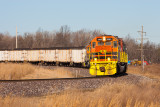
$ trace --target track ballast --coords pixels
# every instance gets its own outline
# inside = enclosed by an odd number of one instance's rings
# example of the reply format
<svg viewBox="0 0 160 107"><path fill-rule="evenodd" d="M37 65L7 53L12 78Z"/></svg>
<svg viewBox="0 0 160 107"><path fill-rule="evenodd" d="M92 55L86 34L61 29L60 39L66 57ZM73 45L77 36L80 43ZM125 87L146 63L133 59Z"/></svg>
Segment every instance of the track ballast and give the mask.
<svg viewBox="0 0 160 107"><path fill-rule="evenodd" d="M144 80L149 80L148 78L131 74L128 74L124 75L114 76L108 77L110 76L102 77L90 77L72 78L68 78L50 79L46 79L20 80L0 80L0 96L5 96L9 95L14 96L41 96L49 94L52 94L60 92L67 90L76 89L81 89L92 90L100 87L106 84L111 84L116 82L120 83L125 82L133 84L136 84Z"/></svg>

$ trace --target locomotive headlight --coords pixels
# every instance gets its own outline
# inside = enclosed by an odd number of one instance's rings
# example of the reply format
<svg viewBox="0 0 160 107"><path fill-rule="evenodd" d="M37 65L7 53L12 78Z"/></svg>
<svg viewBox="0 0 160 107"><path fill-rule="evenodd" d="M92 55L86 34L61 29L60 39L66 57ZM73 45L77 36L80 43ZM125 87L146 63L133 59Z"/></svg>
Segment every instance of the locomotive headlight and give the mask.
<svg viewBox="0 0 160 107"><path fill-rule="evenodd" d="M107 61L110 61L110 57L106 58L109 60Z"/></svg>
<svg viewBox="0 0 160 107"><path fill-rule="evenodd" d="M94 61L97 61L97 58L94 58Z"/></svg>
<svg viewBox="0 0 160 107"><path fill-rule="evenodd" d="M106 39L107 38L103 37L103 41L106 41Z"/></svg>

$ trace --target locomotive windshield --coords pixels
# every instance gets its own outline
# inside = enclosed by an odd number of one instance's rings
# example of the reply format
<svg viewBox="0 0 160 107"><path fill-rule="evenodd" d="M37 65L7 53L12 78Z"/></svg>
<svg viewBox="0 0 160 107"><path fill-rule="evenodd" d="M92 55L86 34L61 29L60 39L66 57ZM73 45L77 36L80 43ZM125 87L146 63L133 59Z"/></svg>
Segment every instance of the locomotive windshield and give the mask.
<svg viewBox="0 0 160 107"><path fill-rule="evenodd" d="M104 42L98 42L98 46L100 46L104 45Z"/></svg>
<svg viewBox="0 0 160 107"><path fill-rule="evenodd" d="M112 42L107 41L106 43L105 41L105 45L107 45L107 46L112 44L110 43Z"/></svg>

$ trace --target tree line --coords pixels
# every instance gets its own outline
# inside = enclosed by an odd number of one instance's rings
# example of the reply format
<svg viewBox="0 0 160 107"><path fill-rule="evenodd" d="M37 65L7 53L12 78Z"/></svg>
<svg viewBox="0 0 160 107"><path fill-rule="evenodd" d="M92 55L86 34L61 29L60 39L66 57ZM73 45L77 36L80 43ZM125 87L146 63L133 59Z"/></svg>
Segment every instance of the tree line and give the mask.
<svg viewBox="0 0 160 107"><path fill-rule="evenodd" d="M93 38L102 34L104 34L102 31L98 30L86 30L84 29L76 31L75 32L71 31L69 27L65 25L66 26L62 26L58 31L50 32L46 31L42 31L40 28L36 33L25 33L22 35L18 35L18 48L41 48L60 47L74 47L87 46L89 43ZM148 40L145 44L144 42L144 58L147 62L148 61L155 63L160 63L160 44L155 44L149 41ZM130 36L129 35L124 38L123 39L126 45L127 49L128 56L129 60L138 59L140 60L141 58L140 49L140 43L136 42L136 40ZM9 33L0 33L0 49L15 49L16 41L16 37L14 36L10 36Z"/></svg>
<svg viewBox="0 0 160 107"><path fill-rule="evenodd" d="M158 44L153 43L149 41L148 41L143 44L144 54L144 60L152 63L160 63L160 43ZM127 48L127 52L128 54L129 60L133 60L136 59L141 60L141 49L140 51L141 47L141 44L136 41L135 39L128 35L129 36L127 36L124 38L123 39L125 43Z"/></svg>
<svg viewBox="0 0 160 107"><path fill-rule="evenodd" d="M40 28L36 33L25 33L22 35L18 35L18 48L41 48L58 47L75 47L86 46L92 39L93 38L98 35L103 33L99 30L97 30L91 31L83 29L75 32L70 31L70 28L67 26L62 26L59 30L59 31L50 32L46 31L42 31ZM7 33L4 34L0 33L0 49L14 49L16 44L16 38L15 36L11 36Z"/></svg>

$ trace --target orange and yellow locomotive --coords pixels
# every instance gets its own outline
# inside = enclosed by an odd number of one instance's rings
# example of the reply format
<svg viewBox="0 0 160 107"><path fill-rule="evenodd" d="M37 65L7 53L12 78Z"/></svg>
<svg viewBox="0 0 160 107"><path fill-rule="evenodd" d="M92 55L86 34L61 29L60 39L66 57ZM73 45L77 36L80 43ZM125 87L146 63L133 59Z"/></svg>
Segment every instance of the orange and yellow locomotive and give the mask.
<svg viewBox="0 0 160 107"><path fill-rule="evenodd" d="M126 48L124 43L122 39L117 37L118 36L106 35L101 35L103 36L98 36L94 38L86 48L87 52L87 59L89 60L90 64L90 66L89 71L91 75L112 75L120 73L125 73L127 69L128 56L126 52Z"/></svg>

